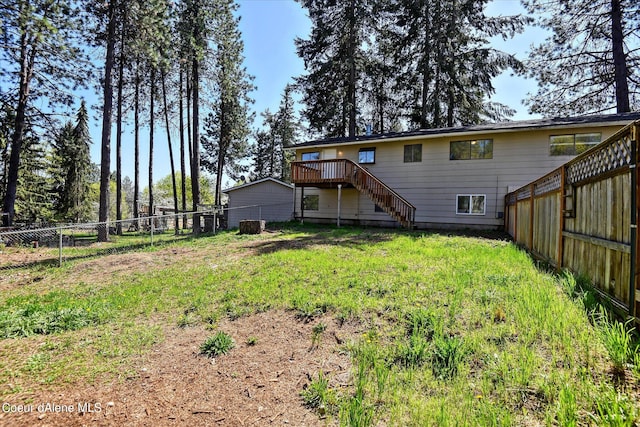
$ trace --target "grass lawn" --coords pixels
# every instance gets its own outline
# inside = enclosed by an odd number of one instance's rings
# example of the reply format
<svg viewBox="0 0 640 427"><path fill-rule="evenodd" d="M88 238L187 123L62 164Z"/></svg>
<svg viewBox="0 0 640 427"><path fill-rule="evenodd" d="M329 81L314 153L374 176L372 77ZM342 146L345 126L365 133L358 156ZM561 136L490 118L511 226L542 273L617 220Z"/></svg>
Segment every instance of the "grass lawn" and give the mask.
<svg viewBox="0 0 640 427"><path fill-rule="evenodd" d="M378 425L414 426L437 425L596 425L631 426L640 424L640 357L627 330L607 320L595 307L593 295L580 289L571 276L556 276L538 270L529 256L507 241L453 235L359 229L288 226L259 236L243 236L230 232L146 248L142 253L112 255L110 260L79 259L59 268L32 267L2 272L0 302L0 399L6 401L25 393L55 389L70 384L125 380L136 363L164 341L167 326L208 327L214 335L220 321L285 310L314 325L309 341L313 344L322 339L326 325L317 320L329 316L340 323L357 324L361 332L340 344L338 351L349 353L353 366L349 387L341 387L331 373L317 371L306 385L300 384L300 403L315 411L322 422L355 426ZM230 346L223 357L233 359L235 350Z"/></svg>

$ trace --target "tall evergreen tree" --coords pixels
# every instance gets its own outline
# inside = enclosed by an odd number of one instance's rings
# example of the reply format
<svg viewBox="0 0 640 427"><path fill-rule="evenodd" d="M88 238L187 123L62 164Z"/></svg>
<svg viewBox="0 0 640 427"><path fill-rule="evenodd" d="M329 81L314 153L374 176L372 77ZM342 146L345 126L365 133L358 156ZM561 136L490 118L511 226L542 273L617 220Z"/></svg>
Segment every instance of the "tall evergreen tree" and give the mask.
<svg viewBox="0 0 640 427"><path fill-rule="evenodd" d="M355 136L357 132L357 125L361 86L363 77L364 57L363 44L368 35L370 11L368 1L364 0L298 0L307 11L313 24L309 40L296 39L297 53L304 61L308 73L295 79L303 95L304 110L303 114L312 130L327 136Z"/></svg>
<svg viewBox="0 0 640 427"><path fill-rule="evenodd" d="M10 144L10 156L6 179L7 183L3 200L3 224L9 225L13 222L24 136L28 121L34 125L40 112L31 105L33 100L45 95L51 105L60 104L68 105L73 101L69 91L78 84L85 82L91 69L84 53L78 46L80 21L76 2L65 0L2 0L0 10L2 21L2 31L3 49L0 49L0 60L3 65L0 69L0 76L10 82L7 97L14 106L15 115ZM49 118L41 116L45 124ZM5 94L0 88L1 95L5 99Z"/></svg>
<svg viewBox="0 0 640 427"><path fill-rule="evenodd" d="M515 57L490 47L489 38L496 36L507 38L523 30L529 19L521 16L505 17L488 17L483 13L488 0L395 0L390 2L387 11L392 17L391 31L393 44L398 47L394 61L403 67L397 75L396 88L406 97L405 106L410 122L424 128L472 124L487 120L503 120L514 113L504 105L486 102L486 98L494 93L492 79L508 68L520 69L521 65Z"/></svg>
<svg viewBox="0 0 640 427"><path fill-rule="evenodd" d="M202 140L203 150L203 165L216 176L215 205L221 205L222 176L226 172L233 178L246 171L247 167L237 161L247 154L248 143L247 139L250 133L250 124L252 119L249 109L250 99L249 94L254 88L251 82L252 78L243 66L243 51L244 47L238 27L239 18L234 17L233 13L237 10L237 4L232 0L219 0L213 29L212 40L214 48L213 81L218 98L213 105L213 111L207 117L205 125L206 135Z"/></svg>
<svg viewBox="0 0 640 427"><path fill-rule="evenodd" d="M527 102L530 112L551 116L599 113L614 109L619 113L640 110L640 2L628 0L577 0L553 1L525 0L524 4L529 12L539 17L536 23L552 33L544 42L532 48L526 65L528 74L538 80L538 91L528 97Z"/></svg>
<svg viewBox="0 0 640 427"><path fill-rule="evenodd" d="M286 85L278 111L274 115L268 110L262 113L263 119L263 128L254 133L255 143L251 150L253 171L251 176L252 180L272 177L286 181L290 181L290 165L293 155L284 149L297 143L300 125L295 113L294 102L292 96L292 86Z"/></svg>
<svg viewBox="0 0 640 427"><path fill-rule="evenodd" d="M37 222L48 221L52 219L53 213L52 197L49 189L51 188L47 171L47 157L45 147L38 137L27 128L23 142L23 156L20 164L19 177L20 185L17 190L17 194L15 208L15 219L32 224Z"/></svg>
<svg viewBox="0 0 640 427"><path fill-rule="evenodd" d="M90 185L90 138L88 126L88 113L83 100L78 112L75 126L69 122L64 126L54 142L52 155L53 163L51 170L55 200L54 207L58 218L67 221L81 222L90 218L90 207L88 194Z"/></svg>

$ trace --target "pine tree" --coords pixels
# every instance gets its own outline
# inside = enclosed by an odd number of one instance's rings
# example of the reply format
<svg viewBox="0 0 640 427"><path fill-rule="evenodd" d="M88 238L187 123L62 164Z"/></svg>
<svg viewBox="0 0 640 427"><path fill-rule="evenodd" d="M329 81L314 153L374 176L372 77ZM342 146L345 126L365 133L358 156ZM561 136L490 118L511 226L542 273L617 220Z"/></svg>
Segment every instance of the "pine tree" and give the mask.
<svg viewBox="0 0 640 427"><path fill-rule="evenodd" d="M51 220L53 215L52 197L49 191L50 186L49 179L47 172L47 157L45 148L39 138L27 129L23 143L23 153L19 173L19 180L21 185L18 187L15 208L15 216L16 220L30 224L41 222L45 222Z"/></svg>
<svg viewBox="0 0 640 427"><path fill-rule="evenodd" d="M262 113L263 121L263 128L255 132L254 137L255 143L251 150L253 170L251 176L251 180L273 177L285 181L290 181L290 164L294 153L285 152L285 148L290 147L297 142L300 125L295 113L292 95L292 86L286 85L278 111L274 115L268 110Z"/></svg>
<svg viewBox="0 0 640 427"><path fill-rule="evenodd" d="M522 31L529 19L521 16L488 18L483 12L488 0L394 0L386 10L394 23L389 27L394 45L399 47L394 59L397 64L402 64L401 72L397 73L396 88L404 97L405 110L410 122L423 128L474 124L488 120L492 121L503 120L515 112L504 105L487 103L485 99L494 93L492 78L509 68L520 69L521 65L514 56L492 49L489 44L489 37L499 36L506 38Z"/></svg>
<svg viewBox="0 0 640 427"><path fill-rule="evenodd" d="M221 205L222 176L226 172L234 180L248 168L237 160L246 156L248 145L247 139L250 133L251 115L249 111L249 105L252 101L248 95L254 88L251 82L252 77L248 75L243 65L243 44L238 27L239 18L232 16L238 6L231 0L220 0L212 33L212 39L214 47L213 82L216 91L219 95L213 106L213 111L205 119L205 134L202 141L203 155L203 166L216 176L215 205Z"/></svg>
<svg viewBox="0 0 640 427"><path fill-rule="evenodd" d="M8 168L6 174L6 186L3 201L3 224L11 225L14 216L22 151L27 124L36 125L39 118L46 119L37 109L32 108L32 100L45 95L51 105L68 105L73 101L70 92L74 87L87 81L91 67L78 42L81 22L76 2L61 0L16 0L9 2L2 0L1 7L3 49L0 49L0 60L3 65L0 69L0 77L8 80L10 88L5 99L14 106L15 116L13 125Z"/></svg>
<svg viewBox="0 0 640 427"><path fill-rule="evenodd" d="M53 205L57 218L66 221L80 222L89 219L91 206L90 207L88 195L90 183L90 150L89 146L91 142L88 127L88 114L84 100L79 108L75 126L70 122L66 123L56 138L53 144L52 163L50 167L53 185L52 192L55 196Z"/></svg>
<svg viewBox="0 0 640 427"><path fill-rule="evenodd" d="M325 0L298 0L307 11L312 22L312 31L308 40L296 39L297 53L304 61L307 74L297 78L296 82L303 95L304 110L303 115L308 122L311 130L327 136L355 136L357 132L357 125L360 96L359 91L362 84L364 55L363 44L367 36L369 18L371 15L367 0L347 0L343 1Z"/></svg>
<svg viewBox="0 0 640 427"><path fill-rule="evenodd" d="M526 101L530 111L548 116L559 116L600 113L614 109L619 113L640 110L640 75L637 70L640 66L640 2L624 0L583 0L549 1L528 0L523 3L530 13L538 15L537 24L553 32L544 42L532 48L526 65L528 74L537 79L539 84L537 93L531 94Z"/></svg>

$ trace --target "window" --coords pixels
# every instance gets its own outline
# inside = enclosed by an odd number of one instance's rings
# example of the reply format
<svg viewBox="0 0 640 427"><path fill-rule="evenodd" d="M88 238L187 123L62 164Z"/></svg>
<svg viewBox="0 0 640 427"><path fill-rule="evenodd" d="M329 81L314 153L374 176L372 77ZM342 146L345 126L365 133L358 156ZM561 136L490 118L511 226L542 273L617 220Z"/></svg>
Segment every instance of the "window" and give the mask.
<svg viewBox="0 0 640 427"><path fill-rule="evenodd" d="M359 158L358 162L361 164L371 164L375 163L375 148L363 148L359 150Z"/></svg>
<svg viewBox="0 0 640 427"><path fill-rule="evenodd" d="M422 144L415 144L413 145L404 145L404 163L413 162L422 162Z"/></svg>
<svg viewBox="0 0 640 427"><path fill-rule="evenodd" d="M319 195L306 195L303 199L303 209L306 210L315 210L315 211L319 210Z"/></svg>
<svg viewBox="0 0 640 427"><path fill-rule="evenodd" d="M482 159L493 159L493 143L492 139L483 139L481 140L455 141L450 142L450 160L459 160Z"/></svg>
<svg viewBox="0 0 640 427"><path fill-rule="evenodd" d="M301 156L301 160L304 161L309 161L320 160L320 153L318 152L308 152L306 153L302 153Z"/></svg>
<svg viewBox="0 0 640 427"><path fill-rule="evenodd" d="M561 156L565 155L570 156L581 154L601 142L601 133L587 133L583 134L578 134L556 135L550 137L550 155L555 156Z"/></svg>
<svg viewBox="0 0 640 427"><path fill-rule="evenodd" d="M456 214L465 215L485 215L486 195L457 195L457 199Z"/></svg>

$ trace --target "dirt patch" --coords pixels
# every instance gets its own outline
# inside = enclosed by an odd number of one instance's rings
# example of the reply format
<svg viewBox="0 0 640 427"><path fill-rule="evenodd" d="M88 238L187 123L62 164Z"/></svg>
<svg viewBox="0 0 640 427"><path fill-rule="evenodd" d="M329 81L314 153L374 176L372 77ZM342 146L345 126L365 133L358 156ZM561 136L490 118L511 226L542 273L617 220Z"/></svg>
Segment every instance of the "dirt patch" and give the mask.
<svg viewBox="0 0 640 427"><path fill-rule="evenodd" d="M0 413L0 425L23 426L43 425L54 426L106 425L148 426L255 426L278 425L301 426L336 425L337 419L322 418L304 405L299 393L321 370L329 378L331 387L346 389L351 385L352 365L342 345L359 334L359 326L346 324L342 325L329 315L304 324L292 312L270 311L232 321L222 321L217 329L227 332L234 338L236 346L229 354L212 359L199 354L199 345L214 332L201 326L182 329L171 325L164 329L165 341L153 347L150 354L136 362L136 376L120 381L97 381L93 385L78 384L30 394L11 396L10 405L32 405L33 413ZM47 404L68 405L74 412L64 413L39 410L38 406ZM322 321L327 326L316 348L312 346L313 327ZM254 346L248 343L250 337L255 339Z"/></svg>

